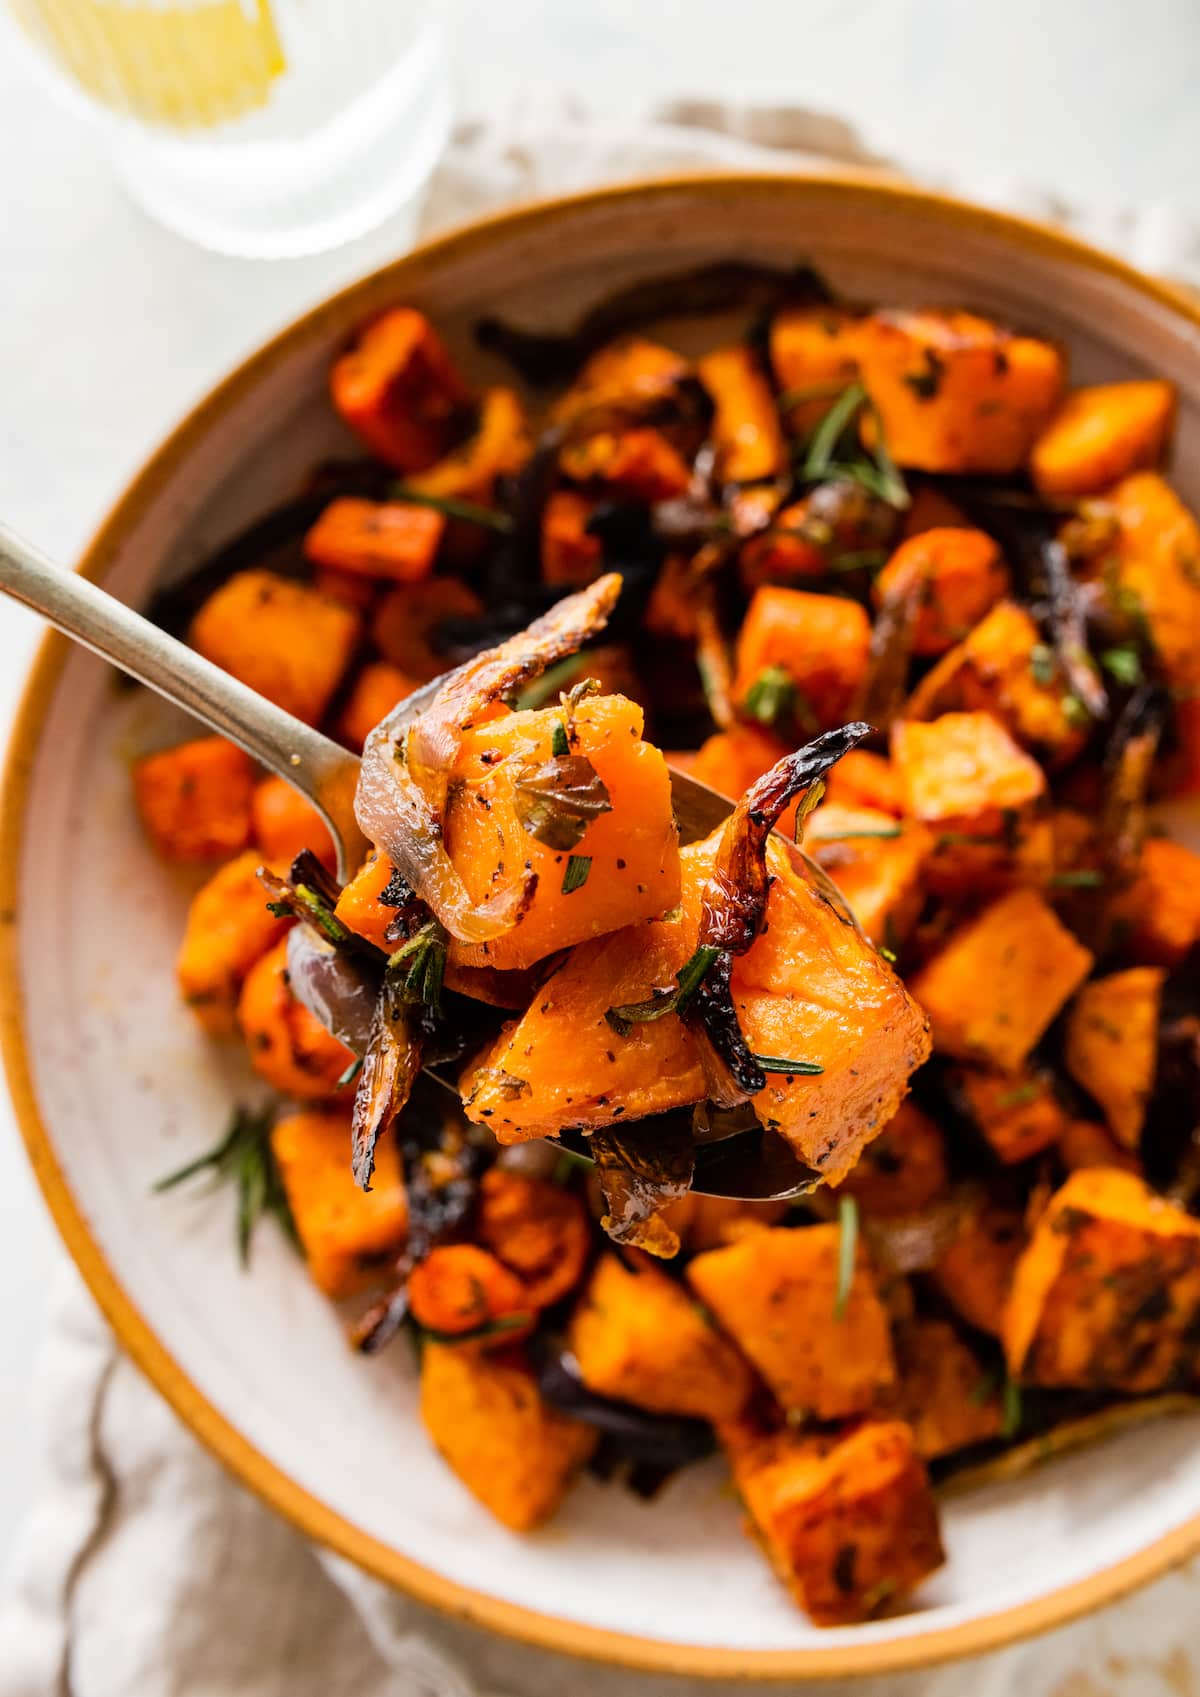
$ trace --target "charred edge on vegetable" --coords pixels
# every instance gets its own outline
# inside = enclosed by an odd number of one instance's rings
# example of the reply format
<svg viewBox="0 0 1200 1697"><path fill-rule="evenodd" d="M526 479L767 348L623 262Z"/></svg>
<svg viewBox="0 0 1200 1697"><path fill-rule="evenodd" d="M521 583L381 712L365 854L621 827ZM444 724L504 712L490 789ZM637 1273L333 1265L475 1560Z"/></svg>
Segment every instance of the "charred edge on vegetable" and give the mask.
<svg viewBox="0 0 1200 1697"><path fill-rule="evenodd" d="M601 1226L615 1242L644 1248L653 1254L673 1253L679 1241L656 1217L663 1207L687 1193L693 1178L694 1158L690 1116L683 1114L665 1114L633 1126L609 1126L588 1137L588 1149L594 1160L607 1210Z"/></svg>

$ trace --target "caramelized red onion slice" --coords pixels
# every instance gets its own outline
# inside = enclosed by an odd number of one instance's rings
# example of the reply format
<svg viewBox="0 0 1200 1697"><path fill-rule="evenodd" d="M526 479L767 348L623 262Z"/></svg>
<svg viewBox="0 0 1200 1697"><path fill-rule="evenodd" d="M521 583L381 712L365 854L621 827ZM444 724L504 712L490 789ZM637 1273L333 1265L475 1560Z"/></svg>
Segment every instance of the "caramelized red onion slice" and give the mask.
<svg viewBox="0 0 1200 1697"><path fill-rule="evenodd" d="M621 591L621 576L610 572L582 591L563 600L526 629L450 673L429 707L410 722L402 703L372 731L365 746L356 799L358 823L451 934L467 944L489 941L512 929L526 909L536 886L535 874L520 878L480 903L474 902L444 847L443 827L450 776L466 731L486 708L577 650L604 627Z"/></svg>

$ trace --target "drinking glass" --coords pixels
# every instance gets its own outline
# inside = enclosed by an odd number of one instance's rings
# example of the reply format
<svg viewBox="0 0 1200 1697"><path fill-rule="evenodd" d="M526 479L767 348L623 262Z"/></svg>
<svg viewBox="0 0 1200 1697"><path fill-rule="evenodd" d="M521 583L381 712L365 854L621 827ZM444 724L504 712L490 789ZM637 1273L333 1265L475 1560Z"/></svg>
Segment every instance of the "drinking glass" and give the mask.
<svg viewBox="0 0 1200 1697"><path fill-rule="evenodd" d="M450 102L442 0L8 0L20 23L59 85L88 108L131 194L159 221L204 246L250 257L283 257L333 248L407 208L412 222L449 128Z"/></svg>

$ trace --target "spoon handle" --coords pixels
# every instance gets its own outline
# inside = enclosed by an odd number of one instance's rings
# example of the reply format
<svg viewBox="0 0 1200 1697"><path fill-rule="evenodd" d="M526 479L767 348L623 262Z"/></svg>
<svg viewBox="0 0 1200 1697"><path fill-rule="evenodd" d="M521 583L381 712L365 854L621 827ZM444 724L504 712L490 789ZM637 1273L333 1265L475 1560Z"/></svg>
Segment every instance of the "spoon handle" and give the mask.
<svg viewBox="0 0 1200 1697"><path fill-rule="evenodd" d="M58 629L240 745L254 759L293 785L317 808L334 834L341 876L346 879L359 865L367 846L354 818L353 797L359 762L343 748L261 696L85 578L56 566L42 553L0 523L0 591L42 615Z"/></svg>

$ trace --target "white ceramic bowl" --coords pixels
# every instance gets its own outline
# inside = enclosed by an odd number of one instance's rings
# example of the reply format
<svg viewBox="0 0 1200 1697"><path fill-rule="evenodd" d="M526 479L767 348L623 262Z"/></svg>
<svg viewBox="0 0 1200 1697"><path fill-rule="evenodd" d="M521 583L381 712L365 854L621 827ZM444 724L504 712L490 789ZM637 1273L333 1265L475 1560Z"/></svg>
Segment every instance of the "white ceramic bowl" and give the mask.
<svg viewBox="0 0 1200 1697"><path fill-rule="evenodd" d="M548 1647L649 1668L760 1678L875 1672L990 1647L1100 1604L1200 1546L1200 1420L1176 1420L1059 1461L1030 1477L946 1505L947 1564L900 1618L818 1632L794 1609L738 1526L738 1512L716 1461L684 1473L652 1504L586 1479L548 1530L519 1538L494 1523L440 1463L419 1425L410 1356L402 1346L373 1363L348 1352L338 1318L270 1227L261 1230L248 1277L232 1254L229 1197L152 1196L152 1181L211 1143L249 1081L240 1061L208 1044L171 991L187 881L154 859L130 807L128 759L184 727L145 693L119 693L101 663L51 637L37 662L16 728L4 795L0 902L4 1039L10 1082L35 1166L66 1241L129 1351L204 1442L244 1481L309 1534L419 1597ZM1076 379L1167 373L1181 389L1176 474L1185 494L1200 502L1200 331L1195 311L1165 289L1087 249L1033 226L864 179L695 179L625 188L516 212L438 241L348 290L292 326L221 385L159 450L117 505L82 568L134 604L291 490L313 461L345 441L325 399L329 358L357 322L397 299L426 307L477 376L489 368L470 346L469 325L484 310L555 326L628 279L722 257L814 261L839 292L867 300L965 303L1047 332L1069 344Z"/></svg>

